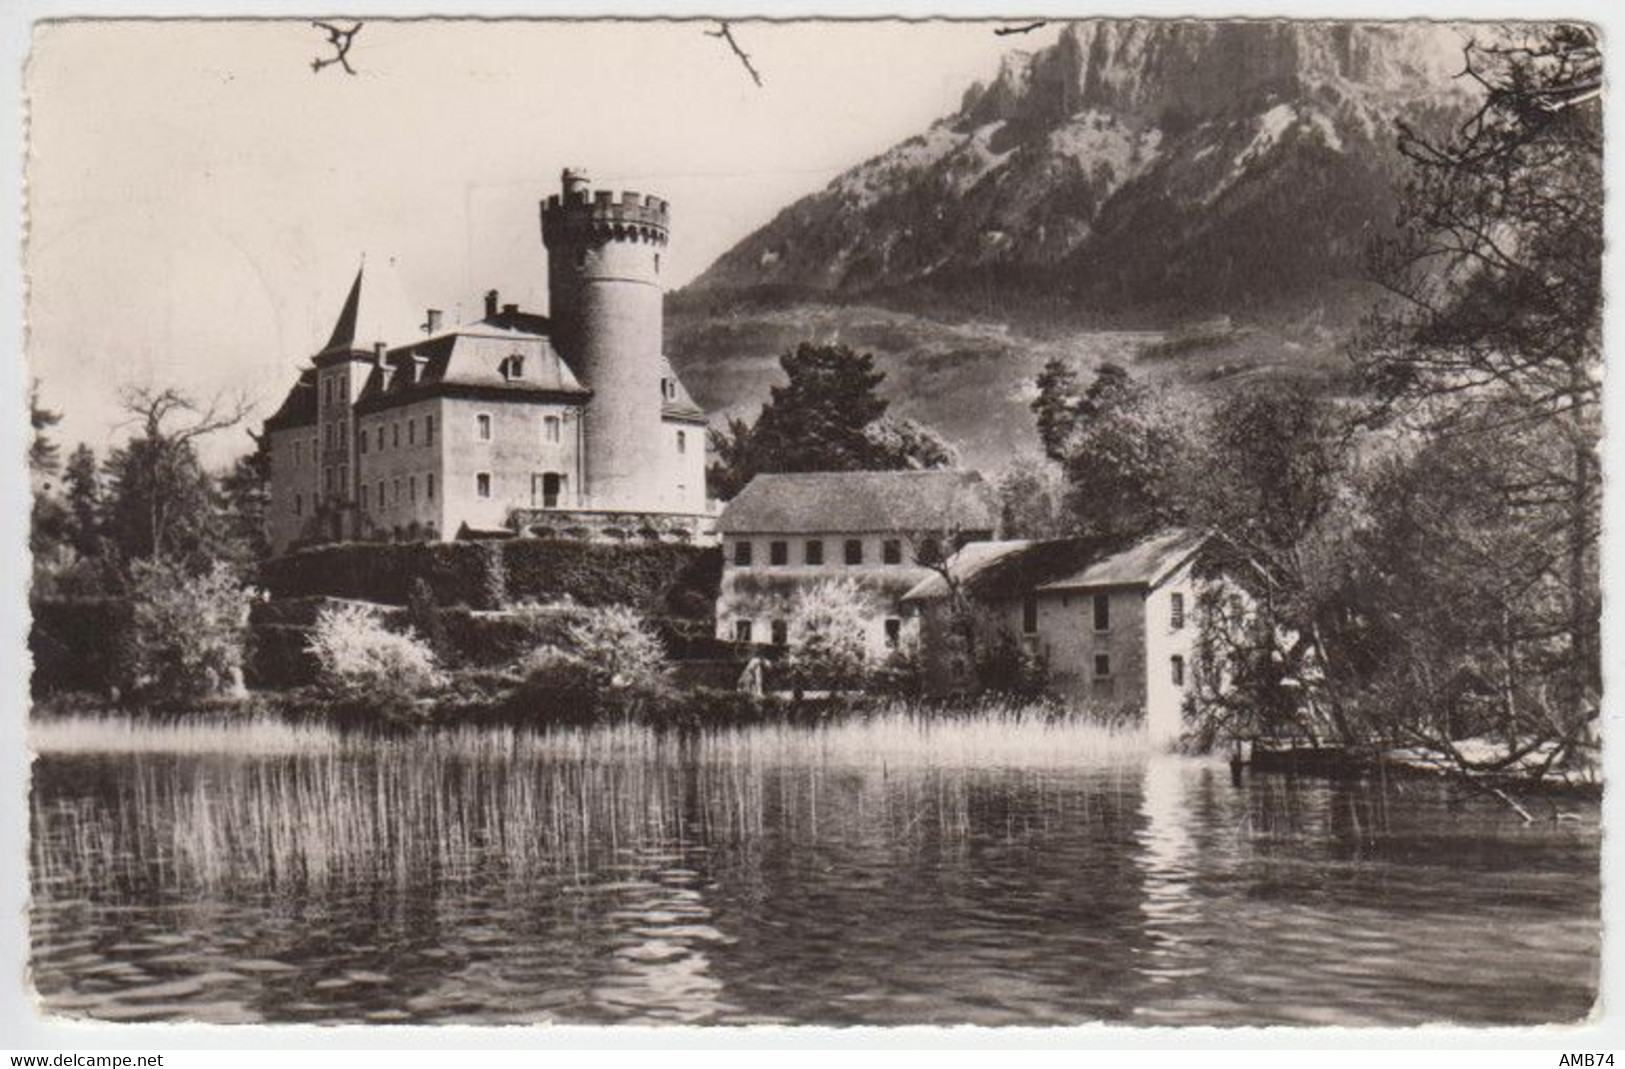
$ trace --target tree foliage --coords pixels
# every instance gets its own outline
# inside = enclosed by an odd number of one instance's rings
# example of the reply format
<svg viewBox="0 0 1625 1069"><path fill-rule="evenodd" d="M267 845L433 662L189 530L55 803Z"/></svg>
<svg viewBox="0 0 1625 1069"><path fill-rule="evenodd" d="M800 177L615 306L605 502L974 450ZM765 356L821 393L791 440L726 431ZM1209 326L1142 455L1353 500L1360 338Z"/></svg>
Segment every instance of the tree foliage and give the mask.
<svg viewBox="0 0 1625 1069"><path fill-rule="evenodd" d="M137 561L131 569L130 583L133 612L131 651L134 689L139 693L163 701L193 700L240 692L249 612L249 595L232 569L220 562L200 573L192 572L171 558Z"/></svg>

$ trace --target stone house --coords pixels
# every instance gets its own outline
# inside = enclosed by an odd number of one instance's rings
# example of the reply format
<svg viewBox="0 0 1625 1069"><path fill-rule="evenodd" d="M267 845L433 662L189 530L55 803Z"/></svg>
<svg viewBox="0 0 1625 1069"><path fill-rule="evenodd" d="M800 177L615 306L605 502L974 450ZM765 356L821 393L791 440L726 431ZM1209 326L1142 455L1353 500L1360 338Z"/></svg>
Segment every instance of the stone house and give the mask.
<svg viewBox="0 0 1625 1069"><path fill-rule="evenodd" d="M488 292L482 319L446 326L438 310L410 313L387 269L358 271L328 342L300 374L281 407L264 423L271 454L270 540L277 553L299 543L353 539L443 539L461 535L532 534L606 538L711 538L715 530L704 482L706 421L662 351L663 315L660 262L669 237L668 206L658 197L590 190L584 173L566 170L561 191L542 204L542 237L548 253L549 316L526 312Z"/></svg>
<svg viewBox="0 0 1625 1069"><path fill-rule="evenodd" d="M1042 660L1051 692L1075 702L1131 707L1140 711L1154 740L1166 744L1181 735L1183 701L1191 685L1197 638L1195 608L1205 583L1194 570L1206 537L1188 530L1168 530L1128 543L1088 538L1041 541L993 541L967 544L947 563L946 574L932 573L903 596L903 605L919 615L922 659L929 689L939 693L975 690L975 674L949 621L956 595L967 608L979 643L1013 639Z"/></svg>
<svg viewBox="0 0 1625 1069"><path fill-rule="evenodd" d="M922 561L939 560L966 541L994 537L999 514L994 494L979 474L953 471L890 471L758 474L724 509L717 524L725 557L717 609L717 636L728 640L785 645L796 594L819 581L853 578L870 598L866 642L877 657L914 638L914 626L903 611L901 597L932 573Z"/></svg>

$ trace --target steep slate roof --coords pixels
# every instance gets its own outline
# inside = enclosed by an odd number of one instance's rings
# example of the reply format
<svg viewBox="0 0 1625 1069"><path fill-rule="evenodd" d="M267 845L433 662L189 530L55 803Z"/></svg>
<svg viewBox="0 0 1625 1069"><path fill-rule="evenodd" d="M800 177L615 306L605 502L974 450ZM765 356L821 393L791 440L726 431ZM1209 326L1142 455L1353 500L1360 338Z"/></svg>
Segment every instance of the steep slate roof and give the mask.
<svg viewBox="0 0 1625 1069"><path fill-rule="evenodd" d="M997 511L992 492L977 472L927 471L785 473L759 474L723 509L718 526L723 533L797 534L822 532L851 533L871 531L993 531L997 525Z"/></svg>
<svg viewBox="0 0 1625 1069"><path fill-rule="evenodd" d="M1038 589L1052 591L1071 590L1130 585L1156 586L1194 554L1206 539L1200 533L1181 529L1174 529L1153 535L1131 546L1089 564L1070 574L1042 584Z"/></svg>
<svg viewBox="0 0 1625 1069"><path fill-rule="evenodd" d="M1125 545L1121 540L1086 537L1037 541L972 542L965 545L948 560L948 569L964 593L973 597L1013 597L1037 590L1049 591L1074 590L1114 586L1155 586L1199 549L1204 539L1194 532L1175 530L1160 533ZM934 574L920 581L903 599L917 601L947 597L948 585L940 574Z"/></svg>
<svg viewBox="0 0 1625 1069"><path fill-rule="evenodd" d="M462 396L494 399L547 400L580 403L590 395L544 336L480 323L450 329L427 339L389 351L384 359L394 370L386 387L383 375L376 369L371 373L356 402L357 412L370 412L435 396ZM504 360L513 354L523 356L521 375L511 379L500 372ZM411 370L414 362L422 362L421 375L415 380Z"/></svg>
<svg viewBox="0 0 1625 1069"><path fill-rule="evenodd" d="M328 341L314 357L319 364L324 358L346 356L354 352L371 352L378 342L398 342L412 336L416 329L417 313L405 298L398 275L387 266L373 269L370 276L365 264L358 270Z"/></svg>
<svg viewBox="0 0 1625 1069"><path fill-rule="evenodd" d="M263 422L265 430L272 431L304 426L313 426L318 422L317 373L313 367L301 371L298 378L279 408Z"/></svg>

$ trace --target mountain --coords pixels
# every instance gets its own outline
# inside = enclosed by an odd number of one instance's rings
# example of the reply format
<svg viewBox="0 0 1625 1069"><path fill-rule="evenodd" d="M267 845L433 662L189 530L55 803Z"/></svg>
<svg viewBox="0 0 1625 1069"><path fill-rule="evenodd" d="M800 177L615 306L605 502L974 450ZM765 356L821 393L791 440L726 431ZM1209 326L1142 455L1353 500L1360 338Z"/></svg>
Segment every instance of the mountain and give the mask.
<svg viewBox="0 0 1625 1069"><path fill-rule="evenodd" d="M989 437L958 410L981 407L986 418L1015 415L981 398L919 397L948 363L994 361L1006 374L981 375L981 388L1014 398L1037 349L1097 353L1093 332L1126 327L1156 331L1130 352L1185 380L1220 381L1267 366L1296 371L1335 368L1337 347L1368 299L1360 284L1368 244L1391 226L1401 166L1395 144L1399 120L1427 130L1458 120L1470 98L1458 80L1464 32L1434 23L1346 24L1267 21L1093 20L1066 25L1055 44L1035 53L1011 53L992 83L969 87L957 112L800 200L729 251L674 299L669 349L709 403L738 409L760 398L779 347L748 354L726 344L729 336L781 342L776 324L820 325L826 339L864 322L887 321L890 345L874 347L897 398L962 441Z"/></svg>

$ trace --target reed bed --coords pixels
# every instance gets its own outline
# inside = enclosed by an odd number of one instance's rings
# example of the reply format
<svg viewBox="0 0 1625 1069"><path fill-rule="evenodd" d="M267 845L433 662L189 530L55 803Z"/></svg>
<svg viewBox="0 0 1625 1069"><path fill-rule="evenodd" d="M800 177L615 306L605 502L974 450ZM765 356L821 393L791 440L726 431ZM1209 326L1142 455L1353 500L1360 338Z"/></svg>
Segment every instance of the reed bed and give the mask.
<svg viewBox="0 0 1625 1069"><path fill-rule="evenodd" d="M813 727L773 724L678 735L631 723L555 730L473 727L384 736L268 721L143 723L96 717L65 718L36 725L32 742L45 760L37 767L33 813L33 875L39 889L104 896L114 888L139 896L247 891L291 892L340 886L382 889L498 881L588 883L639 858L701 849L714 859L747 857L771 839L806 845L858 836L896 850L940 849L990 829L1014 839L1057 820L1088 819L1091 794L1077 790L1079 772L1113 775L1147 754L1142 733L1011 706L984 706L947 716L902 705ZM77 761L96 759L95 776L76 773Z"/></svg>

